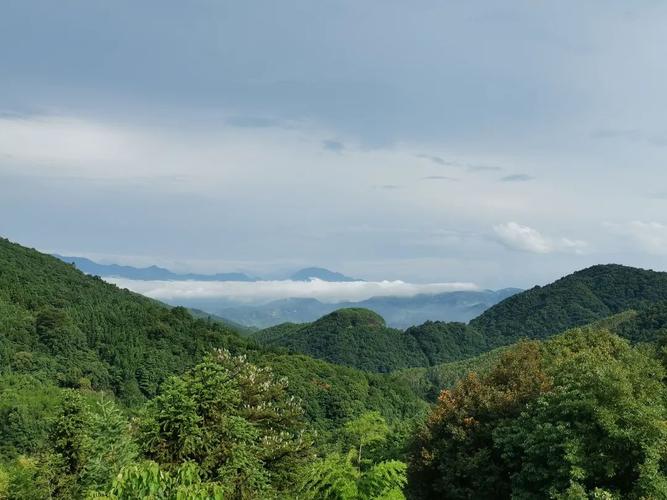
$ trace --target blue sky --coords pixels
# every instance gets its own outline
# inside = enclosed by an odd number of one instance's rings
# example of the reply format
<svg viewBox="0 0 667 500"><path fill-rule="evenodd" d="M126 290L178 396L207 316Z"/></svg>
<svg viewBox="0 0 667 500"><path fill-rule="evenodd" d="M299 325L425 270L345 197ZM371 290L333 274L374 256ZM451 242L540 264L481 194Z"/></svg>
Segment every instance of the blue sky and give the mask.
<svg viewBox="0 0 667 500"><path fill-rule="evenodd" d="M617 262L667 270L667 142L666 103L667 6L664 2L574 1L281 1L3 1L0 11L0 234L40 249L135 264L157 263L180 270L209 271L243 270L266 274L308 265L320 265L369 279L475 282L481 286L530 286L594 263Z"/></svg>

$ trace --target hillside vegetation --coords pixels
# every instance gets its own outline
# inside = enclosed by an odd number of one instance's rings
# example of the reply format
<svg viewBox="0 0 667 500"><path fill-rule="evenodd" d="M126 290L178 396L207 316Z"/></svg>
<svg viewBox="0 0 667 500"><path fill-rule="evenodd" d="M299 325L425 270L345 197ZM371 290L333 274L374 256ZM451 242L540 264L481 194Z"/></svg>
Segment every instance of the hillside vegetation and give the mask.
<svg viewBox="0 0 667 500"><path fill-rule="evenodd" d="M248 499L343 499L347 500L511 498L667 498L667 334L667 303L661 299L660 274L607 266L607 271L627 277L633 288L605 277L597 281L617 284L621 295L599 293L616 308L635 307L601 317L546 340L521 341L491 351L481 332L464 324L429 323L403 331L388 329L379 315L363 309L340 310L310 325L288 325L255 334L268 345L243 338L215 320L193 318L185 308L171 308L85 275L65 263L0 239L0 498L15 499ZM553 310L555 323L570 323L557 306L574 307L560 284L526 320L546 325ZM377 372L401 364L404 369L387 374L373 373L288 351L279 342L293 342L293 350L316 348L316 354L335 354L335 362L364 365ZM497 325L513 323L493 312ZM581 292L581 282L574 280L574 296ZM648 278L631 280L636 273Z"/></svg>
<svg viewBox="0 0 667 500"><path fill-rule="evenodd" d="M335 311L312 323L302 324L285 324L259 331L251 336L263 346L277 346L335 363L370 371L387 372L403 368L431 365L472 356L484 350L485 344L481 336L475 331L460 323L428 322L420 326L409 328L406 332L387 327L382 317L367 309L351 308Z"/></svg>
<svg viewBox="0 0 667 500"><path fill-rule="evenodd" d="M233 347L241 343L236 333L215 322L196 320L183 308L169 309L154 301L86 275L53 257L30 250L5 240L0 240L0 332L0 359L4 368L18 372L29 373L46 380L53 380L63 387L89 387L112 392L126 403L133 404L155 395L159 384L172 374L179 373L192 366L214 347Z"/></svg>
<svg viewBox="0 0 667 500"><path fill-rule="evenodd" d="M667 300L667 273L651 271L618 265L597 265L569 275L543 287L536 287L508 298L492 307L470 322L470 326L481 332L492 346L511 344L521 338L542 339L571 328L589 323L631 309L643 309L651 305Z"/></svg>
<svg viewBox="0 0 667 500"><path fill-rule="evenodd" d="M391 383L385 378L303 357L295 357L299 362L284 361L287 355L258 349L219 321L193 318L183 307L169 308L157 302L86 275L55 258L0 239L0 373L25 374L36 380L66 388L80 388L111 393L124 404L134 406L156 395L160 385L169 377L186 371L214 349L224 348L235 354L243 354L260 363L275 365L277 373L293 379L292 392L307 398L308 415L323 427L332 427L365 408L383 409L385 415L393 418L413 413L424 405L407 388Z"/></svg>
<svg viewBox="0 0 667 500"><path fill-rule="evenodd" d="M512 344L522 339L545 339L569 329L617 316L614 323L600 323L601 327L609 328L617 334L634 342L654 341L667 326L667 274L617 265L601 265L582 270L550 284L513 295L487 310L468 324L429 321L404 331L386 327L382 318L371 311L357 308L341 309L308 324L284 324L256 332L252 336L260 345L284 348L335 363L371 371L388 372L407 368L428 367L469 359L496 348ZM426 372L432 380L437 380L437 369Z"/></svg>

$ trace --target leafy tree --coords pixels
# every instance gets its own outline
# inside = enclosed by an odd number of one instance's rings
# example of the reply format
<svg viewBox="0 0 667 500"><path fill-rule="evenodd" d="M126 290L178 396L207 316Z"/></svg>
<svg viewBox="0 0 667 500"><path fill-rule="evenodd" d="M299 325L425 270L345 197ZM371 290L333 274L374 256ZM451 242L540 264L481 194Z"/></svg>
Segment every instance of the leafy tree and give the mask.
<svg viewBox="0 0 667 500"><path fill-rule="evenodd" d="M620 498L667 498L667 429L665 425L667 392L662 380L664 372L658 362L639 349L631 349L626 342L605 332L578 331L553 342L546 347L553 358L551 370L555 376L552 390L530 403L517 419L501 424L495 431L495 442L507 463L519 465L519 470L512 476L512 493L520 497L534 497L565 494L572 491L583 491L587 495L603 491Z"/></svg>
<svg viewBox="0 0 667 500"><path fill-rule="evenodd" d="M362 448L367 445L379 442L385 441L389 432L386 422L379 412L373 411L371 412L366 412L356 419L349 421L344 428L346 432L352 439L358 451L357 456L357 467L361 470L362 464Z"/></svg>
<svg viewBox="0 0 667 500"><path fill-rule="evenodd" d="M405 500L403 489L407 483L406 472L407 467L405 463L394 460L384 461L370 466L367 470L362 472L354 465L355 450L350 450L349 454L332 453L317 462L311 467L301 491L305 498L329 500Z"/></svg>
<svg viewBox="0 0 667 500"><path fill-rule="evenodd" d="M79 480L84 490L89 491L106 491L112 479L125 467L129 466L137 460L138 449L130 433L129 424L126 417L122 412L111 400L103 400L96 402L94 410L90 412L88 424L88 434L85 444L85 458Z"/></svg>
<svg viewBox="0 0 667 500"><path fill-rule="evenodd" d="M310 457L311 441L307 433L302 410L297 399L287 394L287 380L275 378L270 369L257 367L242 357L234 357L227 351L219 350L182 377L174 377L167 382L161 394L148 404L141 426L141 440L146 454L170 472L177 470L183 463L191 462L197 465L206 480L223 484L225 493L231 498L242 498L259 494L269 497L289 490L295 484L299 470Z"/></svg>
<svg viewBox="0 0 667 500"><path fill-rule="evenodd" d="M482 378L471 374L451 391L444 391L417 443L410 469L412 485L418 497L473 498L663 498L667 496L667 430L665 426L667 393L663 368L650 349L631 347L627 342L607 332L585 328L571 331L544 344L523 343L504 354L498 366Z"/></svg>
<svg viewBox="0 0 667 500"><path fill-rule="evenodd" d="M384 441L390 431L383 418L376 412L368 412L346 424L345 429L355 444L346 455L334 452L315 462L308 472L300 492L308 498L334 500L405 499L402 491L407 482L406 473L407 467L405 463L395 460L382 461L375 464L361 458L362 446Z"/></svg>
<svg viewBox="0 0 667 500"><path fill-rule="evenodd" d="M148 461L126 467L119 473L110 490L107 494L97 494L89 497L110 500L131 500L141 498L149 498L153 500L205 500L222 500L226 498L223 485L217 483L203 481L200 468L192 462L185 463L172 472L162 469L157 463Z"/></svg>
<svg viewBox="0 0 667 500"><path fill-rule="evenodd" d="M528 402L549 388L550 382L543 369L540 347L537 342L524 342L502 355L497 366L487 375L480 377L473 373L464 378L453 390L444 390L424 429L418 437L412 460L410 473L412 486L417 494L424 497L443 496L450 498L501 498L509 496L510 488L507 471L503 466L500 452L493 447L493 431L498 422L517 417Z"/></svg>
<svg viewBox="0 0 667 500"><path fill-rule="evenodd" d="M52 498L54 493L50 478L53 472L47 465L32 457L20 456L6 465L4 477L3 492L4 496L0 496L0 498L27 500L42 500L46 498Z"/></svg>
<svg viewBox="0 0 667 500"><path fill-rule="evenodd" d="M52 458L59 473L53 477L56 496L66 496L75 497L80 495L80 486L77 480L84 465L85 460L89 413L86 405L81 395L73 391L67 391L62 403L62 408L53 425L51 433L51 442L53 443Z"/></svg>

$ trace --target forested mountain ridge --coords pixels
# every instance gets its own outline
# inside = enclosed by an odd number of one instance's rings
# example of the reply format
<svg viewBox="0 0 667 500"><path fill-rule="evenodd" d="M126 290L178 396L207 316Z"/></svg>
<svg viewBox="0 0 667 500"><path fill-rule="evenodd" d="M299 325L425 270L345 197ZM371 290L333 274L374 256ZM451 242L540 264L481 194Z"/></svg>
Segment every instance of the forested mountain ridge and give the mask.
<svg viewBox="0 0 667 500"><path fill-rule="evenodd" d="M279 325L251 334L261 345L281 347L336 363L367 370L385 372L415 367L428 367L467 359L499 347L511 344L521 339L544 339L574 327L586 325L623 312L636 309L637 320L624 322L614 332L635 342L655 340L657 329L667 315L664 305L667 301L667 273L650 271L619 265L598 265L576 272L546 286L538 287L510 296L487 310L468 324L430 321L403 331L386 327L381 317L369 310L356 308L338 310L311 323Z"/></svg>
<svg viewBox="0 0 667 500"><path fill-rule="evenodd" d="M658 302L667 301L667 273L648 270L613 264L593 266L571 274L543 287L538 286L508 298L487 310L468 324L483 334L491 346L507 345L521 338L531 338L542 339L571 328L589 323L631 309L641 309Z"/></svg>
<svg viewBox="0 0 667 500"><path fill-rule="evenodd" d="M312 323L302 324L283 324L254 333L251 337L262 345L281 347L335 363L371 371L386 372L404 368L430 365L472 356L485 350L485 343L478 333L461 323L428 322L422 325L403 331L387 327L382 317L370 310L357 308L348 308L335 311Z"/></svg>
<svg viewBox="0 0 667 500"><path fill-rule="evenodd" d="M307 399L307 416L321 429L333 428L365 408L381 409L387 418L402 417L423 408L423 402L411 393L407 385L400 386L387 378L301 356L293 356L269 349L258 349L255 343L247 341L221 322L204 317L196 319L183 307L170 308L158 302L87 275L60 260L0 238L0 375L7 373L28 375L46 383L61 387L89 389L111 393L126 405L135 406L156 394L160 385L169 377L183 372L193 366L214 349L225 348L236 354L245 355L259 364L273 366L278 375L287 376L293 381L290 391Z"/></svg>
<svg viewBox="0 0 667 500"><path fill-rule="evenodd" d="M23 247L3 239L0 243L0 354L2 366L56 380L61 385L69 387L88 385L95 389L109 390L128 403L136 403L155 394L158 386L165 378L191 366L213 348L227 346L231 348L240 342L237 334L218 323L193 319L184 308L169 309L152 300L126 290L122 290L97 278L86 275L58 259Z"/></svg>
<svg viewBox="0 0 667 500"><path fill-rule="evenodd" d="M0 498L17 499L141 498L322 499L368 500L418 498L667 498L667 388L664 383L667 360L667 302L656 301L660 293L627 293L619 308L632 301L637 307L542 341L521 342L472 357L475 352L489 349L480 333L465 324L429 322L404 332L388 329L378 314L359 309L337 311L317 322L311 340L298 324L257 334L276 339L331 341L323 346L344 358L351 355L339 342L349 334L358 337L355 347L368 350L368 358L348 358L377 366L383 353L395 364L417 357L427 365L448 357L468 359L386 374L370 373L274 348L260 347L213 321L193 318L185 308L172 308L110 285L33 250L0 239ZM645 344L635 346L611 332ZM435 402L429 416L425 399ZM383 343L399 345L391 353Z"/></svg>

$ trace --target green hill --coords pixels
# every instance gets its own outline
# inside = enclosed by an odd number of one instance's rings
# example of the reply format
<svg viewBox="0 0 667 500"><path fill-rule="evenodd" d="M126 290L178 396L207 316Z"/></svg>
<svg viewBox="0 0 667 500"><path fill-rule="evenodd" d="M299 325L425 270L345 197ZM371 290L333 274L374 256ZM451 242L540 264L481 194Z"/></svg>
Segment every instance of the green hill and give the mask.
<svg viewBox="0 0 667 500"><path fill-rule="evenodd" d="M18 384L24 392L17 400L26 398L36 384L113 393L125 405L134 406L154 396L164 380L193 366L215 348L226 348L237 354L244 354L259 365L272 367L277 374L290 378L290 391L307 399L307 416L321 429L332 428L366 408L380 409L388 419L412 415L424 407L424 402L411 393L407 384L400 386L386 377L270 349L261 349L215 319L195 318L183 307L171 308L160 303L85 274L52 256L0 239L0 376L28 377Z"/></svg>
<svg viewBox="0 0 667 500"><path fill-rule="evenodd" d="M536 287L508 298L492 307L470 322L471 326L483 334L491 346L507 345L521 338L542 339L571 328L587 324L630 309L643 309L653 304L667 300L667 273L640 269L618 265L598 265L574 273L543 287Z"/></svg>
<svg viewBox="0 0 667 500"><path fill-rule="evenodd" d="M0 359L4 369L30 373L40 378L52 380L65 387L89 386L94 389L111 391L127 403L136 403L155 394L158 386L167 376L184 371L214 347L240 345L240 339L236 333L218 323L194 319L183 307L169 309L150 299L106 283L100 279L86 275L58 259L0 239Z"/></svg>
<svg viewBox="0 0 667 500"><path fill-rule="evenodd" d="M403 331L387 327L382 317L367 309L349 308L335 311L312 323L300 324L285 324L259 331L251 336L262 345L283 347L293 352L299 352L335 363L370 371L387 372L408 367L427 366L472 356L484 350L485 346L483 339L478 333L461 323L429 322Z"/></svg>
<svg viewBox="0 0 667 500"><path fill-rule="evenodd" d="M462 323L428 322L402 331L387 327L381 317L370 310L357 308L341 309L310 323L300 324L286 323L257 332L251 336L261 345L285 348L292 352L303 353L335 363L371 371L386 372L415 367L427 367L467 359L501 346L509 345L523 338L544 339L574 327L585 325L631 310L637 311L632 321L627 320L612 331L634 342L652 340L667 322L667 274L618 265L598 265L572 274L544 287L538 287L512 296L495 305L466 325Z"/></svg>
<svg viewBox="0 0 667 500"><path fill-rule="evenodd" d="M581 491L633 498L648 490L650 498L663 498L665 470L665 344L632 346L606 330L620 334L637 343L654 340L667 330L667 310L659 274L610 266L593 280L585 271L562 280L567 286L544 287L543 307L520 318L545 327L549 320L580 323L587 316L595 320L546 342L527 342L491 350L480 331L461 323L428 322L404 331L389 329L379 315L364 309L339 310L308 325L285 324L245 339L211 317L195 319L184 307L173 308L103 282L49 256L0 239L0 498L140 498L159 490L158 498L207 498L230 494L230 498L320 498L332 490L342 499L352 487L375 488L366 498L383 498L393 490L401 499L409 460L409 488L427 498L439 498L460 487L457 498L510 498L515 491L528 498L544 498L554 490L560 494L576 479L568 461L575 449L574 464L584 464L591 482L576 487ZM592 304L605 304L569 321L561 309L575 311L586 296ZM370 373L341 364L360 366L377 371L405 368L391 373ZM509 314L496 317L496 326L518 321ZM339 364L288 352L301 349ZM493 340L506 342L511 335L497 335ZM523 476L521 484L509 480L517 473ZM546 481L532 481L536 469ZM428 400L436 404L427 420ZM650 471L639 479L636 470ZM437 398L442 387L451 389Z"/></svg>

